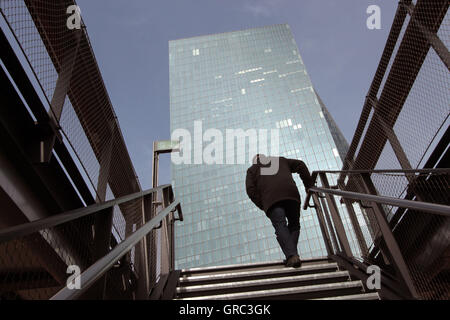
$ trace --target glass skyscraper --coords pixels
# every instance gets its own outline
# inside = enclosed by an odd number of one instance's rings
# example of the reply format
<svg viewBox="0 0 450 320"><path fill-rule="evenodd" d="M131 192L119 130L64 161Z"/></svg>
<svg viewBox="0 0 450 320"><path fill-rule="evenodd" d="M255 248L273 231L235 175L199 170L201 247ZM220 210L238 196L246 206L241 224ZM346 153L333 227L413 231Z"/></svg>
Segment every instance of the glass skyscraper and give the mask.
<svg viewBox="0 0 450 320"><path fill-rule="evenodd" d="M304 160L311 171L332 169L339 170L348 147L347 143L315 91L309 77L288 24L278 25L170 41L169 47L170 95L170 123L171 131L182 128L192 133L192 140L201 139L194 131L194 121L201 122L203 132L213 127L224 134L227 129L279 129L279 156ZM250 165L248 157L246 164L195 164L193 154L191 164L172 164L172 181L176 196L180 199L184 215L184 222L176 225L176 267L181 268L275 260L284 258L277 242L269 219L248 199L245 189L246 171ZM322 257L327 255L315 211L309 209L301 212L301 233L299 241L300 258ZM304 201L305 191L298 175L293 175ZM224 155L237 145L231 147L224 144L223 149ZM344 217L344 222L349 229L349 220ZM355 240L350 238L352 247L356 246Z"/></svg>

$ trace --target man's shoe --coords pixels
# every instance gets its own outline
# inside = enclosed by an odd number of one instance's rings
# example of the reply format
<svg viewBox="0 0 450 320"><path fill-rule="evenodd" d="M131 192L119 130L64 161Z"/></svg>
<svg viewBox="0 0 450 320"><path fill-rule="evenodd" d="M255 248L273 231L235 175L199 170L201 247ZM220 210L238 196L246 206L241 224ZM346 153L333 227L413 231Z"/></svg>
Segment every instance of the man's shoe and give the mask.
<svg viewBox="0 0 450 320"><path fill-rule="evenodd" d="M286 267L290 267L299 268L301 265L301 261L298 255L294 255L290 257L289 257L286 263Z"/></svg>

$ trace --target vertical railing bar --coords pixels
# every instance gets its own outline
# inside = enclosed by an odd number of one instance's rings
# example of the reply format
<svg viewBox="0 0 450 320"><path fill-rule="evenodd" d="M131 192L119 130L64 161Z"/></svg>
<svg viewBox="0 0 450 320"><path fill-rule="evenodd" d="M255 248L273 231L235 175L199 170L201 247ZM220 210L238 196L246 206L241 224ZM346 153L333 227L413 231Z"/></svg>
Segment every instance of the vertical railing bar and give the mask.
<svg viewBox="0 0 450 320"><path fill-rule="evenodd" d="M330 242L330 237L327 228L326 224L317 195L315 193L311 196L313 197L314 207L319 221L319 225L321 230L322 235L326 248L328 256L330 256L334 254L333 248Z"/></svg>
<svg viewBox="0 0 450 320"><path fill-rule="evenodd" d="M343 198L345 206L346 206L348 214L354 230L357 240L361 254L362 255L363 255L368 252L368 248L364 237L362 231L352 204L348 199Z"/></svg>
<svg viewBox="0 0 450 320"><path fill-rule="evenodd" d="M388 250L386 253L390 255L391 261L389 262L393 263L395 269L402 279L406 287L410 293L414 298L420 298L417 292L415 287L408 267L404 259L400 249L390 228L387 221L386 216L382 213L384 212L380 204L376 203L372 203L373 210L385 243ZM377 193L369 174L361 174L367 193L374 195L378 194Z"/></svg>
<svg viewBox="0 0 450 320"><path fill-rule="evenodd" d="M334 226L336 229L339 242L342 248L343 253L349 257L353 257L351 250L345 230L333 195L325 194L326 199L329 207L334 224ZM326 174L320 172L319 176L321 180L323 187L328 189L330 188Z"/></svg>
<svg viewBox="0 0 450 320"><path fill-rule="evenodd" d="M328 227L329 232L331 236L332 243L334 247L336 252L341 252L342 250L337 239L335 231L336 231L331 220L327 205L324 199L322 198L321 197L319 201L322 208Z"/></svg>

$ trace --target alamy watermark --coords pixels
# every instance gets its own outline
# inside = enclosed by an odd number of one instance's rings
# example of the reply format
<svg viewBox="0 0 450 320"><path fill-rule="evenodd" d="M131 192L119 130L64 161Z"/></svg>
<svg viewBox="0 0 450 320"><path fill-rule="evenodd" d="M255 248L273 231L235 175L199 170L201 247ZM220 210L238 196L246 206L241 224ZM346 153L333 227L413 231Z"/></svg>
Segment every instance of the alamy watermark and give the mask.
<svg viewBox="0 0 450 320"><path fill-rule="evenodd" d="M379 266L375 265L371 265L367 268L366 273L370 275L366 281L366 285L368 289L373 290L380 290L381 288L381 272Z"/></svg>
<svg viewBox="0 0 450 320"><path fill-rule="evenodd" d="M172 163L176 165L183 164L241 164L252 163L256 154L273 155L279 155L279 129L270 129L270 135L268 129L249 129L245 130L241 128L220 130L215 128L209 128L203 132L203 122L198 120L194 122L193 134L187 129L180 128L173 131L171 135L171 140L180 141L180 151L171 154ZM273 158L261 158L260 160L263 165L268 165L261 168L261 175L273 175L278 172L279 164L278 156ZM270 139L270 154L268 147Z"/></svg>
<svg viewBox="0 0 450 320"><path fill-rule="evenodd" d="M370 15L367 19L366 21L366 25L369 30L380 29L381 29L381 10L379 6L377 5L371 5L366 9L366 13Z"/></svg>
<svg viewBox="0 0 450 320"><path fill-rule="evenodd" d="M77 29L81 29L81 10L79 6L75 5L72 5L67 8L66 13L70 15L67 19L66 25L69 30Z"/></svg>
<svg viewBox="0 0 450 320"><path fill-rule="evenodd" d="M66 271L67 274L70 274L66 282L66 287L70 290L77 290L81 289L81 270L79 266L77 265L69 265Z"/></svg>

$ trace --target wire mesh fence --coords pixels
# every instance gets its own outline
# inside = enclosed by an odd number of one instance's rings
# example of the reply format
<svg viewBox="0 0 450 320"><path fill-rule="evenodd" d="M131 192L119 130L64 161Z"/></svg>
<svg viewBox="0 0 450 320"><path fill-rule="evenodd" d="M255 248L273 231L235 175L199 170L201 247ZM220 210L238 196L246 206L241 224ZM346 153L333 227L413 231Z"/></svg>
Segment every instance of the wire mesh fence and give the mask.
<svg viewBox="0 0 450 320"><path fill-rule="evenodd" d="M66 285L68 266L76 266L82 272L95 261L94 242L95 232L99 234L100 230L95 228L95 220L100 214L82 218L54 227L38 231L26 236L11 240L0 244L0 267L2 275L0 279L1 297L11 299L48 299ZM108 214L102 212L103 216Z"/></svg>
<svg viewBox="0 0 450 320"><path fill-rule="evenodd" d="M406 169L419 168L424 166L434 144L440 139L449 125L450 103L450 79L448 46L450 35L449 31L450 17L448 11L448 1L418 1L414 2L400 1L396 16L377 71L366 99L359 123L344 164L343 170L374 169L390 169L399 168ZM345 179L343 174L339 180Z"/></svg>
<svg viewBox="0 0 450 320"><path fill-rule="evenodd" d="M25 231L23 236L19 233L0 242L0 299L34 299L43 300L51 298L64 287L69 286L77 290L77 284L73 271L81 274L125 240L162 211L174 199L160 201L161 205L155 205L150 195L141 196L127 202L95 212L91 214L64 222L49 223L47 227L37 230ZM143 299L149 295L149 291L157 281L161 273L168 274L171 270L172 238L174 215L170 212L164 219L159 229L154 229L146 235L122 257L98 280L79 297L83 299ZM123 239L115 235L113 224L114 215L119 208L128 215L123 233ZM154 199L161 199L163 193L159 192ZM160 241L156 241L158 233L162 234ZM146 207L145 202L155 207ZM83 275L79 286L83 285ZM157 268L158 262L162 266ZM156 210L152 213L147 212Z"/></svg>
<svg viewBox="0 0 450 320"><path fill-rule="evenodd" d="M352 250L354 257L358 257L370 264L376 264L395 275L397 272L389 255L391 243L386 242L375 211L378 210L385 218L410 272L415 287L421 299L448 299L450 291L450 278L448 261L450 246L450 239L448 231L450 227L450 217L418 210L386 204L378 204L371 202L334 196L337 203L348 201L352 203L356 223L352 222L353 229L344 228L348 240L356 239L358 246L357 254ZM345 184L339 186L342 191L354 192L360 194L373 194L378 196L444 205L448 206L450 202L450 169L433 169L402 172L402 170L392 170L362 173L358 172L347 172L347 178ZM330 234L336 231L336 226L332 220L328 218L327 229ZM328 172L328 181L336 181L341 172ZM339 246L333 245L335 252L343 249ZM351 215L347 206L344 216ZM360 228L360 236L353 234ZM325 214L331 210L324 208ZM326 203L322 201L323 207L327 207ZM318 187L325 187L319 182Z"/></svg>
<svg viewBox="0 0 450 320"><path fill-rule="evenodd" d="M74 158L79 170L82 171L94 199L103 202L107 196L106 188L115 198L141 190L140 185L123 139L120 127L98 67L97 62L83 20L80 21L80 28L68 29L68 20L72 14L67 14L70 6L76 5L76 1L12 0L0 0L0 11L20 49L23 62L28 65L37 83L36 91L42 90L43 103L64 138L64 142ZM132 225L134 212L132 207L129 212L121 212L123 219L116 212L114 222L117 233L124 236L124 225ZM127 221L129 216L132 221Z"/></svg>
<svg viewBox="0 0 450 320"><path fill-rule="evenodd" d="M366 181L359 173L348 173L357 170L370 170L434 168L448 167L444 160L448 147L448 130L450 123L450 55L448 50L450 41L450 16L448 12L449 2L445 0L428 1L422 0L401 0L399 4L381 59L365 101L359 122L345 159L341 173L330 174L329 181L336 181L341 190L363 193L368 193ZM368 260L375 259L374 252L378 253L376 263L388 263L388 258L379 249L386 251L386 245L382 240L380 227L373 211L379 209L386 218L405 259L417 290L423 299L448 299L449 295L449 222L447 217L388 205L379 205L375 210L373 204L359 201L360 210L355 210L363 236L358 238L360 256ZM398 173L371 173L370 182L378 194L387 197L450 205L448 172L431 172Z"/></svg>

